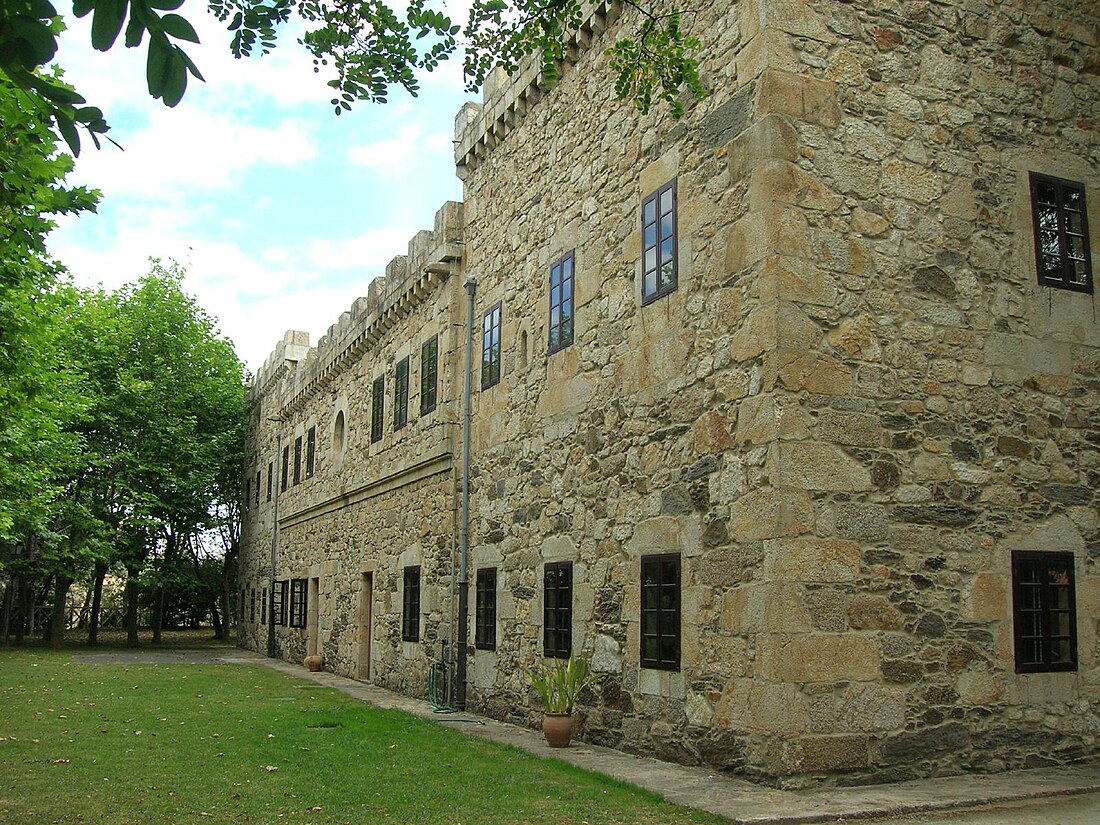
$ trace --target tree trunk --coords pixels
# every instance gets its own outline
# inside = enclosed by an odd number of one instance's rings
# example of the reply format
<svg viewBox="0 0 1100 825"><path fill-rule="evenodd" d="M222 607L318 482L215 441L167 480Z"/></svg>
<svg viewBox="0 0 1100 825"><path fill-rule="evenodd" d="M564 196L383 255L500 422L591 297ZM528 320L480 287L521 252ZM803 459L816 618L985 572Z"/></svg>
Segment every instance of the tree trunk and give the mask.
<svg viewBox="0 0 1100 825"><path fill-rule="evenodd" d="M214 630L214 638L220 640L226 638L225 630L221 618L216 598L210 606L210 612Z"/></svg>
<svg viewBox="0 0 1100 825"><path fill-rule="evenodd" d="M15 585L15 578L13 575L5 586L2 604L0 607L0 645L7 648L9 641L12 606L14 601Z"/></svg>
<svg viewBox="0 0 1100 825"><path fill-rule="evenodd" d="M137 574L135 570L128 569L125 591L127 638L127 647L139 647L138 622L138 595Z"/></svg>
<svg viewBox="0 0 1100 825"><path fill-rule="evenodd" d="M234 538L224 557L220 578L219 595L221 606L221 610L224 621L222 633L218 638L228 640L233 623L232 618L232 607L234 603L231 599L231 581L236 559L239 553L239 543Z"/></svg>
<svg viewBox="0 0 1100 825"><path fill-rule="evenodd" d="M160 644L162 639L162 624L165 601L165 588L163 584L159 584L156 588L153 603L151 622L152 628L152 640L153 644Z"/></svg>
<svg viewBox="0 0 1100 825"><path fill-rule="evenodd" d="M96 563L95 574L95 580L92 597L92 602L88 625L88 645L93 646L98 645L98 633L102 603L102 594L105 578L108 568L106 562L101 562Z"/></svg>
<svg viewBox="0 0 1100 825"><path fill-rule="evenodd" d="M58 574L55 579L54 586L53 604L49 629L50 646L55 649L63 648L64 640L68 617L67 597L69 590L73 582L72 578L66 575Z"/></svg>

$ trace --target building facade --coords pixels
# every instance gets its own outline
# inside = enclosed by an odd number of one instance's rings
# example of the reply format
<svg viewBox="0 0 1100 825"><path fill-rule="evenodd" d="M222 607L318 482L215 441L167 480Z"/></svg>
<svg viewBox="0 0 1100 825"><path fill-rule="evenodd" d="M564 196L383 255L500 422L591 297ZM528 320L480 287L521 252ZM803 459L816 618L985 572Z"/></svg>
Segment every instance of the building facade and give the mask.
<svg viewBox="0 0 1100 825"><path fill-rule="evenodd" d="M1100 511L1100 330L1093 290L1100 232L1100 11L1079 1L947 0L935 3L746 0L705 5L687 23L703 41L701 73L711 94L677 120L615 101L605 48L640 24L633 9L596 4L555 87L546 89L533 66L494 82L456 117L456 162L465 200L447 205L312 349L304 333L288 332L253 383L241 559L242 645L264 650L273 625L275 654L293 661L318 652L332 671L422 696L432 660L456 658L462 535L464 375L470 372L467 707L524 724L539 718L528 671L555 656L588 655L601 680L580 709L584 740L781 782L868 781L1068 762L1100 751Z"/></svg>

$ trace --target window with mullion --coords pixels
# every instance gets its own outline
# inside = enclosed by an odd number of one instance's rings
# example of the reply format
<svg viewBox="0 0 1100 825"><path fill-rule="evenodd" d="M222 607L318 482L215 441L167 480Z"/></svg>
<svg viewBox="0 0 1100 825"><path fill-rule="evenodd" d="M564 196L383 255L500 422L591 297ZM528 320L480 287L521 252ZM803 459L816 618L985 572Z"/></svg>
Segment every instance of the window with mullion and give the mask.
<svg viewBox="0 0 1100 825"><path fill-rule="evenodd" d="M307 589L307 579L302 578L290 580L290 593L289 626L293 628L302 628L306 627Z"/></svg>
<svg viewBox="0 0 1100 825"><path fill-rule="evenodd" d="M552 264L550 270L549 289L550 305L548 353L552 354L569 346L573 341L574 271L574 253L571 251Z"/></svg>
<svg viewBox="0 0 1100 825"><path fill-rule="evenodd" d="M1018 552L1012 553L1013 613L1016 673L1077 670L1077 649L1073 557L1071 553Z"/></svg>
<svg viewBox="0 0 1100 825"><path fill-rule="evenodd" d="M263 587L262 590L260 605L260 622L263 626L267 624L268 608L268 600L269 592L267 587Z"/></svg>
<svg viewBox="0 0 1100 825"><path fill-rule="evenodd" d="M295 438L294 447L293 485L297 485L301 482L302 460L302 451L303 441L301 436Z"/></svg>
<svg viewBox="0 0 1100 825"><path fill-rule="evenodd" d="M676 180L674 179L643 200L642 206L643 263L642 270L642 294L643 304L651 302L676 290L678 277L677 260Z"/></svg>
<svg viewBox="0 0 1100 825"><path fill-rule="evenodd" d="M483 315L483 348L481 372L481 389L487 389L499 383L501 374L501 321L502 305L498 302Z"/></svg>
<svg viewBox="0 0 1100 825"><path fill-rule="evenodd" d="M279 626L286 626L287 622L287 593L289 581L285 580L280 580L275 582L272 599L272 609L274 617L274 623Z"/></svg>
<svg viewBox="0 0 1100 825"><path fill-rule="evenodd" d="M306 439L306 469L305 473L307 479L314 475L316 467L316 426L308 428Z"/></svg>
<svg viewBox="0 0 1100 825"><path fill-rule="evenodd" d="M426 415L436 409L437 401L438 342L438 337L434 336L422 344L421 359L420 388L420 416Z"/></svg>
<svg viewBox="0 0 1100 825"><path fill-rule="evenodd" d="M290 447L288 445L283 447L281 474L281 491L286 491L288 487L289 467L289 453Z"/></svg>
<svg viewBox="0 0 1100 825"><path fill-rule="evenodd" d="M482 568L477 571L476 584L475 619L475 647L479 649L495 649L496 643L496 598L497 572L496 568Z"/></svg>
<svg viewBox="0 0 1100 825"><path fill-rule="evenodd" d="M679 554L660 554L643 557L641 564L641 663L643 667L678 671L680 667L680 640L681 574Z"/></svg>
<svg viewBox="0 0 1100 825"><path fill-rule="evenodd" d="M407 356L395 365L394 400L393 425L395 431L405 427L408 419L409 364L411 359Z"/></svg>
<svg viewBox="0 0 1100 825"><path fill-rule="evenodd" d="M404 567L403 586L402 640L414 642L419 641L420 617L420 585L421 569L419 565Z"/></svg>
<svg viewBox="0 0 1100 825"><path fill-rule="evenodd" d="M1093 289L1085 191L1083 184L1030 172L1029 179L1031 194L1038 282L1043 285L1091 293Z"/></svg>
<svg viewBox="0 0 1100 825"><path fill-rule="evenodd" d="M381 440L383 436L384 416L384 397L385 391L384 376L379 376L373 381L372 388L371 429L371 443L375 443Z"/></svg>
<svg viewBox="0 0 1100 825"><path fill-rule="evenodd" d="M559 562L547 563L544 568L544 655L548 657L567 658L571 655L572 615L572 561Z"/></svg>

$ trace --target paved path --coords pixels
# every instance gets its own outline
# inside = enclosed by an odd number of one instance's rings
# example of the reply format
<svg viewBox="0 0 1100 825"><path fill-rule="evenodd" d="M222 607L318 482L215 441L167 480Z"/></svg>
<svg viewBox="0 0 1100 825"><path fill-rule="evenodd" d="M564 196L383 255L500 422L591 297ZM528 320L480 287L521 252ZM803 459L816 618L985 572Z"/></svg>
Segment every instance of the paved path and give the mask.
<svg viewBox="0 0 1100 825"><path fill-rule="evenodd" d="M992 774L979 774L859 787L786 791L754 784L731 775L630 755L616 750L580 743L564 749L550 749L539 732L469 713L453 716L435 714L426 702L327 672L309 673L304 667L244 650L230 647L143 655L164 656L164 663L204 660L266 667L331 688L380 707L401 710L498 742L513 745L541 757L561 759L582 768L604 774L651 791L675 803L715 814L739 824L828 822L922 814L912 822L993 824L1042 822L1057 825L1062 819L1045 815L1036 799L1088 794L1061 806L1073 812L1064 819L1066 825L1100 823L1100 763ZM991 809L963 814L941 812L992 805ZM1026 809L1004 805L1023 800L1031 801ZM1011 811L1019 812L1019 818L1008 819ZM938 816L923 817L924 812L938 812Z"/></svg>

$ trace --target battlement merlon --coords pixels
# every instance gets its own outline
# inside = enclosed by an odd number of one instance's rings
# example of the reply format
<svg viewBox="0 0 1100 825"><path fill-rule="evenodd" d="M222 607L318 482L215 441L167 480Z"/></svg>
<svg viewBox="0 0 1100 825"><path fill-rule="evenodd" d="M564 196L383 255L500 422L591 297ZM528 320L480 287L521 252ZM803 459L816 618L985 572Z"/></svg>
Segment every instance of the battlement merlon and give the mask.
<svg viewBox="0 0 1100 825"><path fill-rule="evenodd" d="M284 395L280 400L286 414L292 412L329 381L345 365L375 345L397 319L407 314L429 294L435 285L457 271L463 256L464 217L462 202L447 201L436 213L433 230L420 231L409 241L406 254L394 257L385 267L385 276L372 279L368 285L366 296L357 298L348 311L343 312L312 349L308 349L292 365L287 358L277 363L293 370ZM251 392L253 397L263 392L263 380L257 379ZM268 376L266 364L261 376ZM281 351L278 347L269 362Z"/></svg>
<svg viewBox="0 0 1100 825"><path fill-rule="evenodd" d="M466 103L455 117L455 152L456 174L461 179L481 162L487 155L526 115L528 111L550 88L541 71L539 55L531 55L510 75L498 68L488 75L482 91L482 103ZM585 4L583 23L573 35L566 50L566 59L559 68L559 75L566 66L576 62L583 51L618 18L622 4L613 0L591 0Z"/></svg>
<svg viewBox="0 0 1100 825"><path fill-rule="evenodd" d="M308 356L310 349L310 336L308 332L299 330L287 330L280 341L265 360L247 391L246 396L249 401L254 401L262 395L266 387L280 376L282 370L289 369Z"/></svg>

